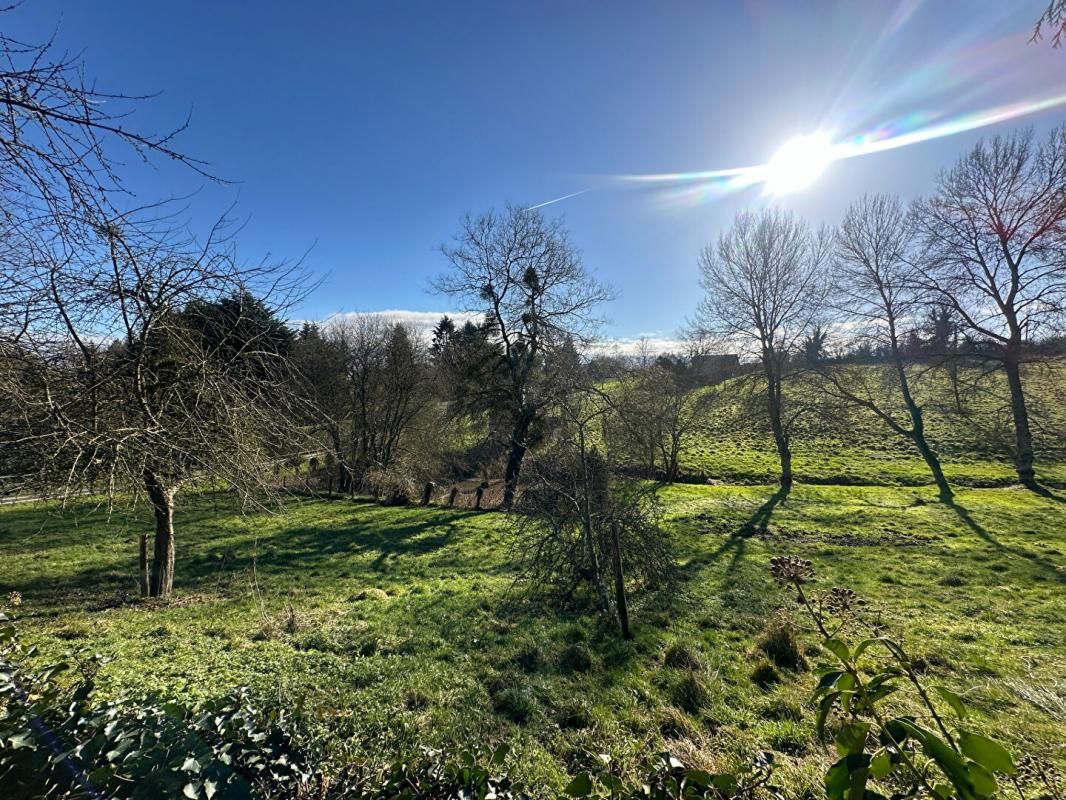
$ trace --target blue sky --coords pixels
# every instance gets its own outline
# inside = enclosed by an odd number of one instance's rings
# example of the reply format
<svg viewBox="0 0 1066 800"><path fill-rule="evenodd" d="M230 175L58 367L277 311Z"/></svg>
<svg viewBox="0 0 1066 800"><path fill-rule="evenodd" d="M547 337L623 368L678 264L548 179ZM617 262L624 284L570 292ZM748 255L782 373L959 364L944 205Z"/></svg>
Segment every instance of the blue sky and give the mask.
<svg viewBox="0 0 1066 800"><path fill-rule="evenodd" d="M437 248L455 231L459 216L509 202L532 204L592 186L595 190L544 209L564 216L587 265L619 295L607 310L610 336L669 335L682 324L698 302L697 255L739 209L767 202L757 188L701 202L673 202L663 192L626 190L602 175L711 169L762 163L788 138L822 127L851 135L917 112L905 125L920 130L926 119L945 121L995 105L1066 92L1066 52L1025 43L1044 2L922 0L847 2L547 2L168 2L28 0L2 20L8 33L39 41L55 29L62 48L83 53L90 74L102 89L161 94L136 113L141 128L164 130L193 115L182 147L237 184L220 186L165 166L157 171L134 170L131 185L145 199L195 191L191 212L203 222L237 202L243 256L300 257L323 282L295 313L304 319L374 309L444 310L447 303L427 291L428 280L445 267ZM814 186L779 201L816 221L834 222L849 202L864 191L892 191L908 198L930 190L935 173L981 136L1031 123L1041 132L1066 118L1066 106L1007 123L833 164Z"/></svg>

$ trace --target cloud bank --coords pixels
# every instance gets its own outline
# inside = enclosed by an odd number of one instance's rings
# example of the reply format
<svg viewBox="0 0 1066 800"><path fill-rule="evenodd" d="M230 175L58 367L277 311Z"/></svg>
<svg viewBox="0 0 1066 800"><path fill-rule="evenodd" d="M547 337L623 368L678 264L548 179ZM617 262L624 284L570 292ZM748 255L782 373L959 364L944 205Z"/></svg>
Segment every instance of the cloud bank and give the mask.
<svg viewBox="0 0 1066 800"><path fill-rule="evenodd" d="M327 317L319 323L325 325L351 317L375 317L390 323L404 324L428 339L441 318L446 315L459 325L469 321L479 321L482 315L475 312L435 311L422 311L403 309L386 309L364 312L340 312ZM591 349L597 355L633 356L643 351L654 355L683 351L684 343L679 339L663 336L656 331L639 337L607 337L595 343Z"/></svg>

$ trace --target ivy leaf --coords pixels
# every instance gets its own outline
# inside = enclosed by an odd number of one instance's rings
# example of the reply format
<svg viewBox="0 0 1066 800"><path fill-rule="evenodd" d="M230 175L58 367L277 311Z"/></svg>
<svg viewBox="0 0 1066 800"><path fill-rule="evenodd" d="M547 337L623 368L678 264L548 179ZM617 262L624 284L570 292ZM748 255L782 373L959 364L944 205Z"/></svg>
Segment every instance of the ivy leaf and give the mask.
<svg viewBox="0 0 1066 800"><path fill-rule="evenodd" d="M564 792L572 797L586 797L590 795L592 790L592 777L587 773L580 773L575 777L565 789Z"/></svg>
<svg viewBox="0 0 1066 800"><path fill-rule="evenodd" d="M890 755L886 749L882 748L872 756L871 763L871 773L875 779L881 780L891 772L893 766Z"/></svg>
<svg viewBox="0 0 1066 800"><path fill-rule="evenodd" d="M963 733L960 742L960 748L965 755L990 771L1013 775L1016 768L1010 753L998 742L978 734L968 733Z"/></svg>
<svg viewBox="0 0 1066 800"><path fill-rule="evenodd" d="M856 755L862 752L864 748L867 734L870 726L866 723L851 723L842 727L835 737L835 745L838 753L842 756Z"/></svg>
<svg viewBox="0 0 1066 800"><path fill-rule="evenodd" d="M968 766L968 771L976 793L980 797L985 798L989 798L995 795L998 790L998 785L996 780L992 773L976 762L971 762Z"/></svg>
<svg viewBox="0 0 1066 800"><path fill-rule="evenodd" d="M855 647L854 656L856 660L872 645L883 641L883 637L876 637L874 638L870 638L862 641Z"/></svg>
<svg viewBox="0 0 1066 800"><path fill-rule="evenodd" d="M724 795L728 797L735 796L739 789L739 783L737 777L731 773L719 773L712 776L712 784Z"/></svg>
<svg viewBox="0 0 1066 800"><path fill-rule="evenodd" d="M825 786L828 800L851 800L855 798L859 800L864 797L866 783L869 775L870 757L865 754L856 754L846 756L838 761L825 773Z"/></svg>
<svg viewBox="0 0 1066 800"><path fill-rule="evenodd" d="M7 738L12 750L30 747L33 745L34 739L32 732L29 730L23 730Z"/></svg>
<svg viewBox="0 0 1066 800"><path fill-rule="evenodd" d="M960 696L943 686L938 685L934 687L941 697L945 700L960 719L965 719L968 714L967 710Z"/></svg>
<svg viewBox="0 0 1066 800"><path fill-rule="evenodd" d="M825 722L833 706L839 697L841 692L834 692L827 695L821 700L816 720L816 731L820 742L825 740Z"/></svg>
<svg viewBox="0 0 1066 800"><path fill-rule="evenodd" d="M189 782L184 785L182 792L185 797L191 800L197 800L200 796L200 786L198 782Z"/></svg>
<svg viewBox="0 0 1066 800"><path fill-rule="evenodd" d="M686 781L701 788L706 788L710 786L713 778L711 774L705 771L697 769L691 769L686 774Z"/></svg>
<svg viewBox="0 0 1066 800"><path fill-rule="evenodd" d="M850 657L850 652L846 644L839 639L831 638L823 641L823 646L835 655L843 662L847 662Z"/></svg>
<svg viewBox="0 0 1066 800"><path fill-rule="evenodd" d="M967 766L957 752L949 746L935 733L906 718L898 718L890 722L905 730L922 744L923 750L938 766L951 783L959 800L975 800L976 794Z"/></svg>
<svg viewBox="0 0 1066 800"><path fill-rule="evenodd" d="M510 751L509 747L505 742L497 747L492 756L490 761L490 765L497 766L502 764Z"/></svg>

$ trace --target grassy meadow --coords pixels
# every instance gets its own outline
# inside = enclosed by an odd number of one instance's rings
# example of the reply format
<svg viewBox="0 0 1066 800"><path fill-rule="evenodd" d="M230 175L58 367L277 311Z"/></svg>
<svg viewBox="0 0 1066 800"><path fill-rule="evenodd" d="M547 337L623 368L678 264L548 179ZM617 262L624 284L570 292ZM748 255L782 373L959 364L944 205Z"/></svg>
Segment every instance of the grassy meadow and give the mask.
<svg viewBox="0 0 1066 800"><path fill-rule="evenodd" d="M136 535L151 525L146 513L111 520L88 504L65 516L28 504L0 508L0 593L21 592L18 616L25 638L38 646L41 664L84 651L110 655L98 682L103 695L152 693L193 703L245 686L296 711L328 741L332 760L388 762L419 747L511 743L510 767L516 775L556 790L604 751L624 766L666 748L691 764L720 770L745 760L754 747L775 751L779 782L794 795L822 796L822 771L836 757L815 741L810 668L820 660L814 635L801 636L804 665L770 668L758 643L791 599L771 581L766 564L773 554L811 558L821 586L851 586L905 639L929 680L960 693L975 715L971 726L1066 766L1066 502L1014 488L963 488L952 507L941 505L929 487L800 485L782 504L768 485L677 485L663 490L667 529L679 561L675 587L632 600L636 639L623 643L611 625L581 607L558 613L526 604L514 585L514 563L504 516L498 513L386 507L350 500L296 499L277 514L242 514L228 495L186 495L179 504L177 592L169 605L150 605L136 599Z"/></svg>
<svg viewBox="0 0 1066 800"><path fill-rule="evenodd" d="M870 411L833 403L815 377L790 388L794 410L809 407L797 416L792 444L797 481L820 484L911 486L931 484L932 480L927 466L911 443L896 435ZM979 374L973 367L961 370L961 412L956 408L946 369L912 368L912 388L923 407L927 438L937 452L949 481L964 486L985 487L1008 486L1016 480L1011 454L1013 432L1005 380L1001 373ZM744 483L768 483L777 479L778 461L771 436L757 424L760 415L736 397L747 397L756 407L762 400L763 385L757 377L728 382L717 390L708 388L705 408L695 419L692 432L684 438L679 460L680 473L690 479L710 479ZM1049 486L1066 487L1066 363L1032 364L1025 376L1040 480ZM877 403L907 425L907 416L888 371L871 366L861 368Z"/></svg>

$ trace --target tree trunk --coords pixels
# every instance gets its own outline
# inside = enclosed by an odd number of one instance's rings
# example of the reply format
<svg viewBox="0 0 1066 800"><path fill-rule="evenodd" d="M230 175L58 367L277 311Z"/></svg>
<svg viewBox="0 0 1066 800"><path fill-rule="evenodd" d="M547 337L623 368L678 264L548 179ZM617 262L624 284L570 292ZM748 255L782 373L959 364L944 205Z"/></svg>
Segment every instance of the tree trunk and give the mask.
<svg viewBox="0 0 1066 800"><path fill-rule="evenodd" d="M768 363L766 367L768 385L767 389L768 409L771 426L780 463L780 486L786 491L790 490L793 484L792 457L788 437L785 432L782 420L781 378Z"/></svg>
<svg viewBox="0 0 1066 800"><path fill-rule="evenodd" d="M507 510L512 508L516 492L523 459L527 449L526 439L532 420L532 413L524 411L518 419L513 429L511 437L511 447L504 475L504 490L502 507Z"/></svg>
<svg viewBox="0 0 1066 800"><path fill-rule="evenodd" d="M632 638L630 626L627 599L625 587L623 567L621 558L619 538L617 523L612 522L611 526L612 544L612 554L617 611L623 639L628 640Z"/></svg>
<svg viewBox="0 0 1066 800"><path fill-rule="evenodd" d="M1020 372L1018 345L1008 345L1007 353L1004 361L1011 397L1011 405L1016 437L1016 466L1019 482L1029 488L1036 488L1033 447L1028 414Z"/></svg>
<svg viewBox="0 0 1066 800"><path fill-rule="evenodd" d="M939 500L949 504L953 497L953 492L943 472L942 467L936 454L928 444L920 428L915 430L913 437L914 443L930 469L939 493Z"/></svg>
<svg viewBox="0 0 1066 800"><path fill-rule="evenodd" d="M583 426L579 430L579 440L582 476L582 488L581 505L583 536L585 542L591 581L595 587L602 612L609 613L610 609L609 595L603 577L600 564L595 534L595 523L602 519L607 501L608 483L608 476L605 463L595 450L587 452Z"/></svg>
<svg viewBox="0 0 1066 800"><path fill-rule="evenodd" d="M337 477L338 492L342 494L347 493L350 475L345 461L342 443L339 430L333 426L329 426L328 430L334 457L337 463ZM330 482L330 493L332 496L332 484L333 480L331 477Z"/></svg>
<svg viewBox="0 0 1066 800"><path fill-rule="evenodd" d="M930 469L939 492L939 497L942 502L950 502L953 497L953 492L944 474L937 455L929 444L924 433L924 417L921 408L914 399L911 392L904 362L893 337L893 346L897 378L903 398L912 422L910 437Z"/></svg>
<svg viewBox="0 0 1066 800"><path fill-rule="evenodd" d="M172 592L175 566L175 549L173 519L173 505L175 489L166 487L152 471L146 469L144 473L144 481L155 516L155 532L149 597L168 598Z"/></svg>
<svg viewBox="0 0 1066 800"><path fill-rule="evenodd" d="M139 578L140 596L144 598L149 596L148 548L148 535L143 533L139 537Z"/></svg>

